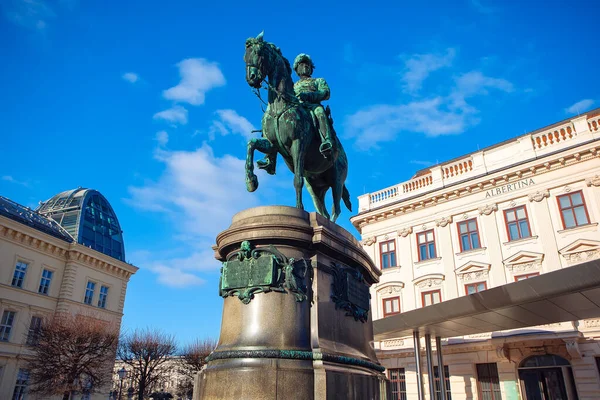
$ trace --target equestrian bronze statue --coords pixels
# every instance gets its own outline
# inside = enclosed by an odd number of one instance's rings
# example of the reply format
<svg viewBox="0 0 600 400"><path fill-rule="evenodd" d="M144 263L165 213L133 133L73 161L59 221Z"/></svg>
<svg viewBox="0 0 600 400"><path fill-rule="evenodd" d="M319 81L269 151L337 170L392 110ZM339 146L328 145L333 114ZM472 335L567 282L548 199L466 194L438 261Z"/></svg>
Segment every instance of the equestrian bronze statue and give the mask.
<svg viewBox="0 0 600 400"><path fill-rule="evenodd" d="M258 167L265 170L270 174L275 174L277 156L279 153L294 175L294 186L296 193L296 207L303 210L302 191L305 183L317 212L333 221L337 219L341 212L341 199L351 212L350 195L344 183L347 176L348 164L346 154L335 132L329 107L323 108L321 102L329 99L330 91L326 82L321 78L311 78L315 67L309 56L302 54L295 59L294 68L301 79L294 85L292 79L292 67L276 45L264 41L262 32L255 38L247 39L244 60L246 64L246 80L250 86L258 90L265 84L268 91L268 104L262 119L262 138L253 138L248 142L246 164L246 184L248 191L253 192L258 188L258 180L254 172L254 151L257 150L265 154L265 158L257 162ZM333 209L330 217L325 205L325 195L331 187L333 198Z"/></svg>

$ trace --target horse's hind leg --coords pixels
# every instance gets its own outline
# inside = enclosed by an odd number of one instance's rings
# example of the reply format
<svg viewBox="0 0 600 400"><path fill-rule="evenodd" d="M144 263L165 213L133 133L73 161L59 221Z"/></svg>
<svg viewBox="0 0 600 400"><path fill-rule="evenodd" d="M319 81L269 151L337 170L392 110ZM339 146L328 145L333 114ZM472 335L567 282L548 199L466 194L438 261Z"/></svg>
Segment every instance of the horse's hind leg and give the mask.
<svg viewBox="0 0 600 400"><path fill-rule="evenodd" d="M327 189L317 185L313 185L314 182L311 183L311 179L305 177L305 182L307 189L312 197L313 203L317 212L328 219L330 218L329 214L325 205L325 200L324 200Z"/></svg>
<svg viewBox="0 0 600 400"><path fill-rule="evenodd" d="M304 158L305 154L304 150L303 145L300 139L295 139L292 143L291 150L291 154L293 159L294 173L294 185L296 193L296 207L303 210L304 209L302 199L302 192L304 181Z"/></svg>
<svg viewBox="0 0 600 400"><path fill-rule="evenodd" d="M333 208L332 210L331 221L335 222L341 213L341 200L343 188L343 182L336 180L332 186Z"/></svg>

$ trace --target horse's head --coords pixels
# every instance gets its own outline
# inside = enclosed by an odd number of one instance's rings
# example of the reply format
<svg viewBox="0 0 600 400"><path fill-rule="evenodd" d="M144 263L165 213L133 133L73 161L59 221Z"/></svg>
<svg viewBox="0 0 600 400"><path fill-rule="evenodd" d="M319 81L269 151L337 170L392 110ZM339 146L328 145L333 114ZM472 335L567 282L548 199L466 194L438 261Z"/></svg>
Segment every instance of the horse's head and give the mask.
<svg viewBox="0 0 600 400"><path fill-rule="evenodd" d="M246 39L244 60L246 64L246 80L251 87L260 88L263 81L267 76L269 72L268 69L271 63L271 45L263 40L263 34L262 32L255 38Z"/></svg>

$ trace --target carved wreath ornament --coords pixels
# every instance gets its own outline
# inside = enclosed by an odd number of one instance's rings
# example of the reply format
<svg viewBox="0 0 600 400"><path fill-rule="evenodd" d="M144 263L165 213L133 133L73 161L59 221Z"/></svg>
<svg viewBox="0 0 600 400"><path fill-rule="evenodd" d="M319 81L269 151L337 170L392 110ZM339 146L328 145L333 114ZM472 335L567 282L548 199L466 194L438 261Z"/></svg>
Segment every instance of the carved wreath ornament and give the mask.
<svg viewBox="0 0 600 400"><path fill-rule="evenodd" d="M311 265L304 260L289 259L273 246L257 248L254 249L249 241L243 241L239 251L228 256L222 267L219 288L221 297L237 296L245 304L249 304L257 293L279 292L284 293L290 292L294 294L296 301L301 302L307 299L307 288L304 282L305 277L312 271Z"/></svg>
<svg viewBox="0 0 600 400"><path fill-rule="evenodd" d="M341 309L346 311L346 316L351 316L357 321L366 322L368 319L368 314L370 303L370 296L369 289L361 273L356 269L332 263L331 269L333 278L331 299L333 300L336 309Z"/></svg>

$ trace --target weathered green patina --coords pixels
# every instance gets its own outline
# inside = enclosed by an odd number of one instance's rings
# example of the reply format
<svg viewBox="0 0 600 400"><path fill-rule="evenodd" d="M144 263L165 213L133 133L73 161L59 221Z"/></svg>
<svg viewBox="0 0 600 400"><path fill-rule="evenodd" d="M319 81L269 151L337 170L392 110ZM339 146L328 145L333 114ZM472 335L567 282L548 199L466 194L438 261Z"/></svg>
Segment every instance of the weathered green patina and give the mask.
<svg viewBox="0 0 600 400"><path fill-rule="evenodd" d="M223 264L221 271L219 290L221 297L237 296L245 304L250 303L256 293L265 293L273 291L285 293L288 291L294 294L296 301L300 302L307 299L307 287L304 280L311 267L305 260L296 260L292 258L288 258L272 246L253 249L250 241L243 241L239 251L231 254Z"/></svg>
<svg viewBox="0 0 600 400"><path fill-rule="evenodd" d="M347 316L352 316L356 320L365 323L368 319L368 313L370 306L370 296L369 289L361 273L357 270L353 268L332 263L332 269L333 281L331 286L332 292L331 296L336 308L345 310Z"/></svg>
<svg viewBox="0 0 600 400"><path fill-rule="evenodd" d="M382 372L386 369L378 364L366 360L345 356L327 353L309 351L293 350L285 350L269 349L267 350L244 350L216 351L212 353L206 358L206 363L215 360L242 358L240 359L255 358L291 359L300 360L319 360L327 362L331 362L341 364L358 366Z"/></svg>
<svg viewBox="0 0 600 400"><path fill-rule="evenodd" d="M320 102L328 99L330 94L329 88L324 80L312 78L314 65L309 57L303 54L297 57L294 66L301 79L295 86L291 77L291 66L278 47L265 41L261 32L256 38L251 38L246 41L246 50L244 58L246 65L246 79L249 85L258 90L266 83L268 91L268 105L262 119L262 138L252 139L248 142L246 163L246 181L247 189L252 192L258 188L258 180L254 172L254 150L267 154L265 159L258 162L259 167L271 174L275 173L277 154L281 155L289 169L294 173L294 186L296 193L296 207L303 210L302 191L305 183L311 196L317 212L333 221L337 219L341 212L341 199L351 212L350 195L344 183L347 176L348 164L346 154L335 132L329 108L324 109ZM332 190L333 208L330 216L325 205L325 195L330 188Z"/></svg>

